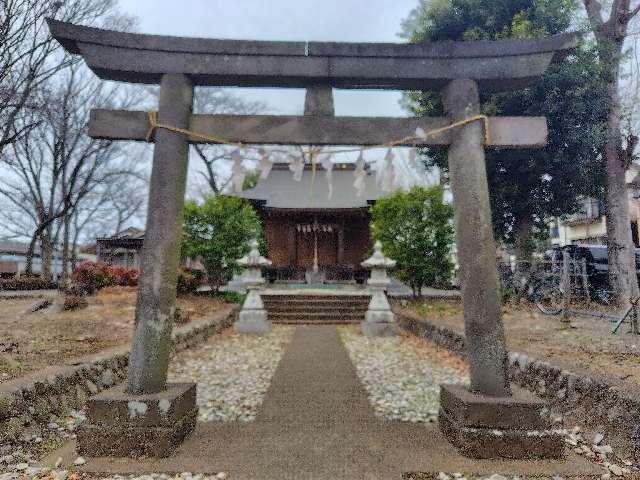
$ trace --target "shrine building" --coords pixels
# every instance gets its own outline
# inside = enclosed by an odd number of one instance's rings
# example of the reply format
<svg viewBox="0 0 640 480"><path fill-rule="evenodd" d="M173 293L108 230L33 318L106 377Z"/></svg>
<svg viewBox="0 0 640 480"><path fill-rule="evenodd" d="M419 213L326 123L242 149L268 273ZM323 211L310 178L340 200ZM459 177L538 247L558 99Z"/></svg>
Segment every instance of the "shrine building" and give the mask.
<svg viewBox="0 0 640 480"><path fill-rule="evenodd" d="M288 163L276 163L266 179L259 180L256 186L236 194L252 203L262 221L269 259L274 263L268 274L269 281L306 281L310 283L353 281L362 282L366 275L360 265L370 248L369 226L370 222L369 208L379 198L385 195L369 170L364 178L364 187L360 193L354 187L354 164L335 164L331 173L331 187L327 179L325 170L318 163L315 175L310 164L305 165L300 182L294 179Z"/></svg>

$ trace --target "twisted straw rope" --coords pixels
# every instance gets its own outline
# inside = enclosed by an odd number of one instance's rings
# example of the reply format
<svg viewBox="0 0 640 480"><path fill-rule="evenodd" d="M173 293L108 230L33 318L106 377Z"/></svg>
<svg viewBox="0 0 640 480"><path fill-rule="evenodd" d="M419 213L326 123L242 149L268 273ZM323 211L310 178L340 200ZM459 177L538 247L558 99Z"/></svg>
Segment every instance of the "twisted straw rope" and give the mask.
<svg viewBox="0 0 640 480"><path fill-rule="evenodd" d="M477 121L482 120L484 124L485 146L491 145L491 134L489 118L484 115L474 115L440 128L425 132L425 136L409 136L381 144L367 146L360 148L354 148L337 150L330 152L333 154L337 153L356 152L363 150L382 148L389 148L410 143L416 144L425 138L439 134L465 125ZM158 111L148 111L148 117L150 126L145 138L146 142L151 142L154 133L156 129L163 129L190 137L198 138L210 142L238 147L239 148L259 149L260 147L239 142L231 142L222 138L189 130L158 122ZM269 151L272 152L290 154L290 151L274 149Z"/></svg>

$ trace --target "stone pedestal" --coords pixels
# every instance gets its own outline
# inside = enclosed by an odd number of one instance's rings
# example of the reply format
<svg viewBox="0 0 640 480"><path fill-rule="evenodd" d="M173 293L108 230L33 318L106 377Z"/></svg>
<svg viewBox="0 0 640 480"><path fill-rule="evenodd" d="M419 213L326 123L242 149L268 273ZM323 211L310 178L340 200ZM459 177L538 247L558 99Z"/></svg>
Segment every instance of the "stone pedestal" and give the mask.
<svg viewBox="0 0 640 480"><path fill-rule="evenodd" d="M237 322L233 325L236 332L246 334L253 334L262 335L268 333L272 330L272 325L269 320L260 295L256 289L251 289L244 303Z"/></svg>
<svg viewBox="0 0 640 480"><path fill-rule="evenodd" d="M472 458L487 459L505 458L514 459L541 458L558 458L564 455L564 442L561 434L551 430L550 422L544 413L545 403L526 391L516 390L511 397L493 397L470 392L466 387L457 385L441 385L439 425L444 435L464 455Z"/></svg>
<svg viewBox="0 0 640 480"><path fill-rule="evenodd" d="M371 300L365 316L365 320L361 325L364 336L395 336L397 332L397 327L395 321L395 317L390 307L384 290L380 288L373 290Z"/></svg>
<svg viewBox="0 0 640 480"><path fill-rule="evenodd" d="M305 280L308 285L318 285L323 284L325 280L325 276L323 272L315 268L311 268L313 269L308 269L305 273Z"/></svg>
<svg viewBox="0 0 640 480"><path fill-rule="evenodd" d="M90 398L87 407L87 421L77 430L77 446L78 454L89 457L109 456L126 457L167 457L179 446L187 435L192 432L196 424L198 409L196 405L196 383L168 384L166 390L153 394L133 395L127 394L122 384Z"/></svg>

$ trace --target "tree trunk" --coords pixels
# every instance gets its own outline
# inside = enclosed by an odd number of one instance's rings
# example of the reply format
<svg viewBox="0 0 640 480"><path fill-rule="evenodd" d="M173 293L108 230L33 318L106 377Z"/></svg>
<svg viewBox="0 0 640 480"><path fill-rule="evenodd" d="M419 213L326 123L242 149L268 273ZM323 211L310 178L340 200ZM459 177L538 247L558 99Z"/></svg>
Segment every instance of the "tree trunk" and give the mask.
<svg viewBox="0 0 640 480"><path fill-rule="evenodd" d="M530 214L523 214L516 219L515 232L516 271L526 271L530 269L534 249L532 233L533 235L533 220Z"/></svg>
<svg viewBox="0 0 640 480"><path fill-rule="evenodd" d="M602 14L602 3L592 0L583 0L592 29L596 38L599 56L603 66L604 77L607 87L609 100L604 161L606 170L607 232L610 282L613 288L616 301L622 306L628 305L632 297L638 296L638 283L635 270L635 248L632 238L627 189L625 175L635 142L630 143L628 151L623 150L621 128L621 103L619 91L619 78L623 47L629 23L640 10L640 6L631 7L631 0L617 0L611 4L609 18L605 20Z"/></svg>
<svg viewBox="0 0 640 480"><path fill-rule="evenodd" d="M24 275L28 277L33 275L33 259L38 238L38 231L36 231L31 238L28 249L26 255L26 260L24 272Z"/></svg>
<svg viewBox="0 0 640 480"><path fill-rule="evenodd" d="M78 252L78 241L79 233L77 228L75 229L74 230L73 239L71 243L71 264L70 273L72 273L75 269L77 267L78 259L77 250Z"/></svg>
<svg viewBox="0 0 640 480"><path fill-rule="evenodd" d="M63 234L62 257L62 264L61 281L62 285L66 285L69 278L69 266L71 258L70 251L70 226L71 216L66 214L63 218Z"/></svg>
<svg viewBox="0 0 640 480"><path fill-rule="evenodd" d="M51 235L49 229L46 229L41 236L41 274L42 278L48 280L52 279L52 270L53 248L53 244L51 239Z"/></svg>
<svg viewBox="0 0 640 480"><path fill-rule="evenodd" d="M606 135L605 156L605 163L607 188L606 192L607 210L606 218L609 268L610 281L618 304L622 306L628 305L631 299L639 295L638 284L635 268L635 248L632 237L627 186L625 176L627 167L623 154L621 127L621 104L619 92L619 68L622 49L622 41L611 47L610 56L605 63L608 67L609 75L607 88L610 101Z"/></svg>

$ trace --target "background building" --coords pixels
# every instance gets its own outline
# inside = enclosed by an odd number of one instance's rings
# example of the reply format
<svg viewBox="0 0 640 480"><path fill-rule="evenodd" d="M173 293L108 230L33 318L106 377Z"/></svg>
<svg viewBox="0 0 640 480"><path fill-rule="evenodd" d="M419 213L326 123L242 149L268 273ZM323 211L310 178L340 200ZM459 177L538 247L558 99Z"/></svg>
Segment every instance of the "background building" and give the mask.
<svg viewBox="0 0 640 480"><path fill-rule="evenodd" d="M606 244L607 233L606 228L606 210L604 202L591 198L585 198L582 202L582 207L579 212L566 218L557 218L550 222L550 243L554 246L562 246L570 244ZM631 223L633 239L636 246L640 246L638 231L638 226L640 218L640 167L634 164L626 171L626 176Z"/></svg>
<svg viewBox="0 0 640 480"><path fill-rule="evenodd" d="M27 254L29 245L26 243L11 241L0 241L0 277L8 278L19 276L24 272L27 260ZM60 250L54 248L51 269L54 279L59 277L62 271L62 254ZM32 269L34 274L40 274L42 271L42 261L40 248L36 245L32 262Z"/></svg>
<svg viewBox="0 0 640 480"><path fill-rule="evenodd" d="M108 263L108 264L132 268L139 268L140 264L140 253L144 239L145 231L132 227L130 227L110 237L96 238L96 253L97 261Z"/></svg>

